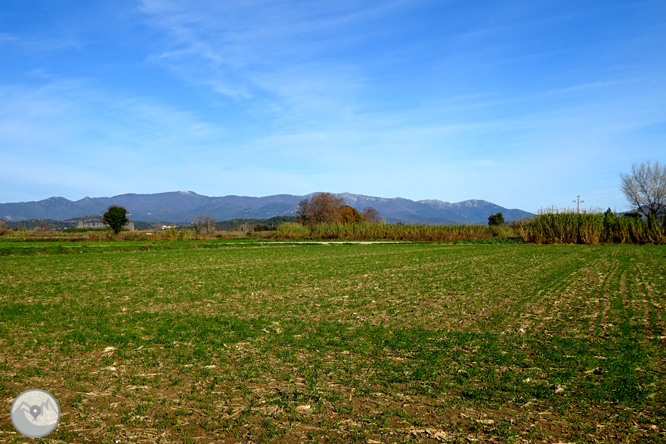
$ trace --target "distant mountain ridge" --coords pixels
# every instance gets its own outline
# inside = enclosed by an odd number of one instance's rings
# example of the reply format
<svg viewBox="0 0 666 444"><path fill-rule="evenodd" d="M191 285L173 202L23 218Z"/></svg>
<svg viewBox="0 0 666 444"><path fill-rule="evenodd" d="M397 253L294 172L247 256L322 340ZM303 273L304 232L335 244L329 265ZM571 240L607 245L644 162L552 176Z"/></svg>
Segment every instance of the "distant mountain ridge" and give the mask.
<svg viewBox="0 0 666 444"><path fill-rule="evenodd" d="M84 198L74 202L62 197L52 197L39 201L8 203L0 204L0 219L15 221L30 219L43 219L64 220L91 215L102 215L110 205L120 205L127 208L130 220L151 222L155 221L188 222L200 214L209 214L217 221L236 219L265 219L277 216L293 216L300 201L313 195L300 196L281 194L262 197L235 196L209 197L190 191L176 191L153 194L126 194L110 197ZM484 200L470 200L454 203L437 200L423 200L417 201L401 198L385 198L346 193L335 194L344 198L347 204L360 210L369 206L376 208L387 222L446 224L464 223L471 224L485 224L490 214L502 212L506 221L530 217L534 215L520 209L508 209Z"/></svg>

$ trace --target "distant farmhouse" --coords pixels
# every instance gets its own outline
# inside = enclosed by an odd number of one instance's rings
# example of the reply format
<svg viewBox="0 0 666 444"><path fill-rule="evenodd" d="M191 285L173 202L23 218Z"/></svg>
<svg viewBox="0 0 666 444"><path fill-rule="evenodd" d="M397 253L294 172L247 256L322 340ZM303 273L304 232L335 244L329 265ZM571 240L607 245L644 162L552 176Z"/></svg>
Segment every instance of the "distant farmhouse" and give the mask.
<svg viewBox="0 0 666 444"><path fill-rule="evenodd" d="M76 228L83 229L90 229L109 228L109 226L103 222L99 221L89 220L78 220ZM130 221L122 227L124 229L130 231L135 231L134 221Z"/></svg>

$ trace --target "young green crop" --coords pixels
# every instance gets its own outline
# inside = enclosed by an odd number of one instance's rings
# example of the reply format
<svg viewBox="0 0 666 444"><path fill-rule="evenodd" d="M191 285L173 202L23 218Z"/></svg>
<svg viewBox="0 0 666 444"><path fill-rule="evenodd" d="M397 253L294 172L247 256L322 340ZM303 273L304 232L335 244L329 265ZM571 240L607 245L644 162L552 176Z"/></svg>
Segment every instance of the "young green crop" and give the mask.
<svg viewBox="0 0 666 444"><path fill-rule="evenodd" d="M119 250L113 241L83 250L86 254L59 254L57 242L40 254L0 256L0 397L10 400L26 388L43 388L54 394L66 414L52 437L66 442L163 441L173 442L254 441L380 442L536 439L555 441L657 441L666 430L664 403L664 307L666 303L666 246L379 244L374 245L207 242L167 241L135 244L133 249ZM19 442L7 417L0 417L0 440Z"/></svg>

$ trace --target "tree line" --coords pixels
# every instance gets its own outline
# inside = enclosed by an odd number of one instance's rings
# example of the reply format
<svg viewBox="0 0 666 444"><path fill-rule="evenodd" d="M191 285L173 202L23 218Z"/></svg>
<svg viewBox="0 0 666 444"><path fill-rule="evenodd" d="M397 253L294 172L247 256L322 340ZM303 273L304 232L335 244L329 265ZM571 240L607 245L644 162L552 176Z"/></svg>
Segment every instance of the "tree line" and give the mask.
<svg viewBox="0 0 666 444"><path fill-rule="evenodd" d="M346 224L366 222L367 223L382 223L383 221L378 210L372 207L366 207L360 212L355 208L347 205L344 199L327 192L314 194L314 195L299 202L296 215L301 223L310 227L322 224Z"/></svg>
<svg viewBox="0 0 666 444"><path fill-rule="evenodd" d="M633 165L631 174L621 174L621 189L637 216L645 218L648 230L666 231L666 166L649 162ZM301 224L310 228L324 224L384 223L378 210L372 207L366 207L361 212L346 203L344 199L327 192L321 192L299 202L296 215ZM117 206L110 206L102 219L117 234L128 221L125 208ZM210 215L203 214L196 217L191 223L196 233L211 233L215 231L215 222ZM500 226L505 223L502 212L488 216L488 226ZM608 227L617 225L611 222L610 209L605 216L605 237L612 238Z"/></svg>

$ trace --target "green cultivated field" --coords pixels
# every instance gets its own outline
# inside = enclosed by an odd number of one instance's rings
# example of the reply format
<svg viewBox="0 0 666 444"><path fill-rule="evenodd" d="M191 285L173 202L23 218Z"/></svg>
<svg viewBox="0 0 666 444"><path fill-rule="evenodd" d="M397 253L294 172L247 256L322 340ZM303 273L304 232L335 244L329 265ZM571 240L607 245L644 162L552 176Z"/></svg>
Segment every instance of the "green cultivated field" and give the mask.
<svg viewBox="0 0 666 444"><path fill-rule="evenodd" d="M650 442L666 440L666 246L382 244L374 245L303 245L182 241L170 244L135 243L79 244L0 242L0 261L0 398L4 405L0 420L0 442L28 442L14 431L9 418L10 402L22 391L32 387L48 390L59 400L63 414L59 427L44 442L185 442L196 443L219 442Z"/></svg>

